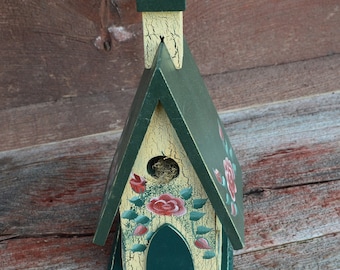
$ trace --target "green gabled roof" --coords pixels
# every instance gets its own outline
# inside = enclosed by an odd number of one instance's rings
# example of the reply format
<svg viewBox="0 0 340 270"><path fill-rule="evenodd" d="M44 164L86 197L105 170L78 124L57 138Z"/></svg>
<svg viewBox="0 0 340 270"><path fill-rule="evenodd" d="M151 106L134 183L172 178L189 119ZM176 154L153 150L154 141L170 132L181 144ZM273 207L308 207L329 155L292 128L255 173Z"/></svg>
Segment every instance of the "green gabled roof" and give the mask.
<svg viewBox="0 0 340 270"><path fill-rule="evenodd" d="M240 166L235 156L220 120L194 60L185 41L184 44L184 56L182 69L175 69L163 41L159 46L152 68L144 71L139 87L132 105L131 110L114 158L111 167L100 218L94 240L98 244L104 244L118 210L121 197L127 182L153 113L159 101L164 108L207 194L226 233L235 249L241 249L244 245L244 230L242 182ZM232 162L236 177L235 181L237 188L236 197L237 215L233 216L231 212L230 200L225 179L223 185L214 174L214 170L224 173L223 161L226 157Z"/></svg>

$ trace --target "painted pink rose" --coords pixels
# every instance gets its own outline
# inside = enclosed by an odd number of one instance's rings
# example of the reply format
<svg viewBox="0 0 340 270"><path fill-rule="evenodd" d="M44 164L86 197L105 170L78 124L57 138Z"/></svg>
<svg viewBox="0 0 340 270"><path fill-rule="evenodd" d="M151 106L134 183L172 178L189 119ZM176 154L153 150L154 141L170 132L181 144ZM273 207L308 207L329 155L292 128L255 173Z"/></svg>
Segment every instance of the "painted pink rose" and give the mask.
<svg viewBox="0 0 340 270"><path fill-rule="evenodd" d="M237 188L235 182L235 175L232 164L228 158L225 158L223 161L224 171L225 169L225 175L227 183L227 186L232 199L234 201L236 200L235 195L237 191Z"/></svg>
<svg viewBox="0 0 340 270"><path fill-rule="evenodd" d="M163 194L156 198L152 198L148 204L146 206L148 210L154 213L159 215L172 216L182 216L186 213L185 202L180 198L174 197L173 195L169 194Z"/></svg>
<svg viewBox="0 0 340 270"><path fill-rule="evenodd" d="M205 238L198 238L194 243L197 248L202 249L211 249L211 248L208 242Z"/></svg>
<svg viewBox="0 0 340 270"><path fill-rule="evenodd" d="M214 173L216 178L220 184L223 184L223 181L220 173L218 169L214 169Z"/></svg>
<svg viewBox="0 0 340 270"><path fill-rule="evenodd" d="M136 174L132 174L131 177L130 181L130 185L133 191L139 194L144 193L146 189L146 182L145 178L142 177Z"/></svg>
<svg viewBox="0 0 340 270"><path fill-rule="evenodd" d="M148 228L143 225L138 225L135 229L133 234L136 236L141 236L148 232Z"/></svg>

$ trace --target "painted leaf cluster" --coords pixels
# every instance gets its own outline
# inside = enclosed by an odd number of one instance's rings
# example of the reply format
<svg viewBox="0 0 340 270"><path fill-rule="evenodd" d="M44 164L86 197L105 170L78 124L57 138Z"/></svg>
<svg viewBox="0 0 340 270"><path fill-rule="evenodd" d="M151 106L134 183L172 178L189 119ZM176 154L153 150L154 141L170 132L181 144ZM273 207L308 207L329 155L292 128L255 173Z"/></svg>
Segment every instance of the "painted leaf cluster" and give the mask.
<svg viewBox="0 0 340 270"><path fill-rule="evenodd" d="M178 192L177 196L170 193L170 192L154 196L155 192L150 192L149 189L152 189L152 185L147 185L147 180L143 177L131 172L130 186L134 193L138 194L130 198L129 201L131 204L131 209L124 211L121 215L122 219L128 220L128 226L130 229L129 237L138 237L140 240L135 239L136 242L129 248L133 252L144 252L147 247L147 242L144 243L140 241L150 241L152 238L155 232L149 230L153 217L145 214L145 208L152 214L160 216L173 216L179 218L185 218L191 222L192 233L195 239L193 244L197 248L202 250L202 257L205 259L210 259L215 256L214 247L210 244L208 239L212 240L213 236L206 236L214 229L204 226L206 212L203 210L208 200L207 198L193 198L193 187L188 187L183 189ZM138 214L140 208L144 214Z"/></svg>
<svg viewBox="0 0 340 270"><path fill-rule="evenodd" d="M195 237L194 245L199 249L206 250L203 256L204 259L210 259L215 257L215 253L210 245L208 241L203 235L207 234L213 230L205 226L200 225L196 225L198 221L199 221L205 216L205 212L201 210L207 202L208 198L194 198L191 200L193 191L192 187L191 187L180 190L180 196L187 201L191 201L193 211L190 211L189 215L189 219L192 223L192 228L193 232L192 232ZM196 226L196 232L194 229ZM200 211L197 210L200 209Z"/></svg>

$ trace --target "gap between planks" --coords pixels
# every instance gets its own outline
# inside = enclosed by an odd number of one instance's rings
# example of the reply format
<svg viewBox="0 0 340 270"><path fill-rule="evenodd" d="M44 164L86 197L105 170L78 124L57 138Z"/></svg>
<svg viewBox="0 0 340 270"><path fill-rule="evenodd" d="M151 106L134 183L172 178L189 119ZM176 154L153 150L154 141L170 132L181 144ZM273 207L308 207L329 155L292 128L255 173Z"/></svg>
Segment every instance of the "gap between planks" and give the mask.
<svg viewBox="0 0 340 270"><path fill-rule="evenodd" d="M266 103L264 104L256 104L245 107L232 109L228 110L223 110L218 112L220 117L221 117L222 119L223 115L232 113L245 112L251 110L258 109L262 109L273 106L274 105L280 105L287 104L293 102L297 102L315 98L326 98L330 95L339 95L340 93L340 89L338 90L334 90L329 92L323 93L317 93L315 94L298 97L291 99L280 100Z"/></svg>
<svg viewBox="0 0 340 270"><path fill-rule="evenodd" d="M245 255L261 251L270 250L276 247L283 246L281 247L287 246L293 244L305 243L312 240L320 239L330 237L334 237L332 236L340 234L340 231L336 232L332 232L325 234L304 239L293 241L289 241L279 245L268 246L263 248L255 248L250 250L244 249L238 250L234 250L234 255L236 256Z"/></svg>
<svg viewBox="0 0 340 270"><path fill-rule="evenodd" d="M333 178L335 179L331 179L323 181L309 182L303 183L299 183L295 185L285 185L274 187L263 187L265 188L259 187L255 188L243 193L243 196L246 197L254 195L259 195L266 191L271 191L271 190L275 191L276 190L280 190L292 188L305 186L309 186L318 185L323 183L327 183L340 180L340 178Z"/></svg>
<svg viewBox="0 0 340 270"><path fill-rule="evenodd" d="M270 107L274 105L279 105L277 106L288 104L293 102L306 101L310 99L317 98L321 99L326 98L330 95L340 95L340 89L335 91L327 92L328 93L315 94L307 96L299 97L293 99L276 101L269 103L256 105L252 105L247 107L238 108L227 110L219 111L218 113L220 117L223 121L227 121L228 125L237 122L245 120L244 118L236 120L232 115L248 115L248 118L252 113L252 111L256 110L258 116L258 111L265 110ZM35 147L44 145L45 146L50 146L64 142L73 142L79 140L79 138L87 139L93 138L97 138L109 136L115 138L119 138L123 130L124 129L116 129L118 130L113 130L91 134L73 138L63 140L59 140L51 142L36 144L28 146L20 147L12 149L0 151L0 153L8 153L19 150L36 148Z"/></svg>
<svg viewBox="0 0 340 270"><path fill-rule="evenodd" d="M202 76L207 78L212 77L218 75L223 75L230 74L238 72L246 71L250 71L258 69L267 68L273 68L287 65L292 64L304 63L310 61L317 60L321 60L325 59L325 60L330 57L336 56L340 56L340 52L334 52L327 54L323 55L319 55L315 57L312 57L304 59L295 60L287 62L282 62L273 64L263 65L253 66L246 68L236 69L219 72L207 74L202 74Z"/></svg>

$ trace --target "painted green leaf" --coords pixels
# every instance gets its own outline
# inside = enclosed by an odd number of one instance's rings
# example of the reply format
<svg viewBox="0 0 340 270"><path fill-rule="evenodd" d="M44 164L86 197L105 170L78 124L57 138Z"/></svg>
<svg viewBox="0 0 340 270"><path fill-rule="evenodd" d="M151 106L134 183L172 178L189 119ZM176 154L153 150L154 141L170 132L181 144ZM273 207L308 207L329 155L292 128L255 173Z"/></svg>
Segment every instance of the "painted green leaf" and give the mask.
<svg viewBox="0 0 340 270"><path fill-rule="evenodd" d="M205 213L201 212L194 211L190 212L190 220L195 221L197 221L205 215Z"/></svg>
<svg viewBox="0 0 340 270"><path fill-rule="evenodd" d="M180 193L180 195L183 199L188 200L190 197L191 199L192 193L192 187L188 188L186 188L181 190Z"/></svg>
<svg viewBox="0 0 340 270"><path fill-rule="evenodd" d="M229 205L230 205L231 201L231 198L228 192L226 194L226 204Z"/></svg>
<svg viewBox="0 0 340 270"><path fill-rule="evenodd" d="M229 153L229 148L227 143L225 143L225 150L228 155Z"/></svg>
<svg viewBox="0 0 340 270"><path fill-rule="evenodd" d="M203 254L203 259L210 259L214 257L215 257L215 252L211 251L205 251L204 256Z"/></svg>
<svg viewBox="0 0 340 270"><path fill-rule="evenodd" d="M138 215L135 211L131 210L127 210L129 211L124 211L122 214L122 218L131 220L136 218Z"/></svg>
<svg viewBox="0 0 340 270"><path fill-rule="evenodd" d="M196 232L196 234L205 234L211 231L212 229L213 228L209 228L204 226L198 226Z"/></svg>
<svg viewBox="0 0 340 270"><path fill-rule="evenodd" d="M208 199L194 199L193 202L193 208L197 209L202 208L205 204L207 200Z"/></svg>
<svg viewBox="0 0 340 270"><path fill-rule="evenodd" d="M130 199L129 200L129 201L138 207L140 207L144 205L144 201L139 198L138 196L135 196Z"/></svg>
<svg viewBox="0 0 340 270"><path fill-rule="evenodd" d="M132 252L142 252L146 249L146 245L142 244L134 244L131 249Z"/></svg>
<svg viewBox="0 0 340 270"><path fill-rule="evenodd" d="M147 216L141 215L135 218L135 222L141 224L145 224L149 222L150 220Z"/></svg>
<svg viewBox="0 0 340 270"><path fill-rule="evenodd" d="M154 233L153 231L149 231L146 235L145 239L148 241L150 241Z"/></svg>
<svg viewBox="0 0 340 270"><path fill-rule="evenodd" d="M234 153L232 148L230 148L229 151L229 155L231 159L234 159Z"/></svg>

